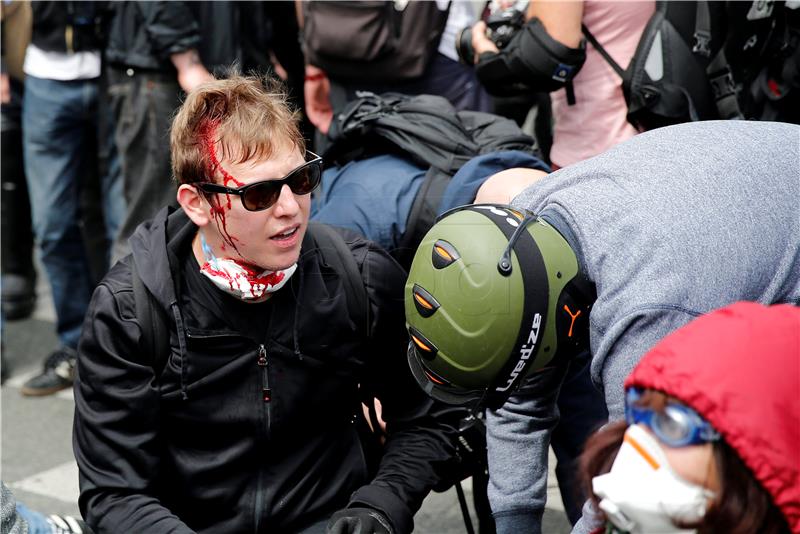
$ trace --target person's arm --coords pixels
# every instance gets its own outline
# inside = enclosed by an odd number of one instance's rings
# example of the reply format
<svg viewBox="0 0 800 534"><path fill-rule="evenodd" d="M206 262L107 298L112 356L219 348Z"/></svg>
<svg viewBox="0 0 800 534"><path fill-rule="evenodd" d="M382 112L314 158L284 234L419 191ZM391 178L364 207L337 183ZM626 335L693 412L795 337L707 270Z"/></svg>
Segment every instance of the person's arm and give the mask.
<svg viewBox="0 0 800 534"><path fill-rule="evenodd" d="M10 83L10 79L7 71L5 53L6 55L6 47L4 42L0 48L0 104L6 104L10 103L11 98ZM0 6L0 19L2 23L1 31L5 31L5 17L4 4Z"/></svg>
<svg viewBox="0 0 800 534"><path fill-rule="evenodd" d="M139 8L144 19L143 23L149 39L151 46L155 53L168 60L174 65L178 73L178 81L182 89L188 93L198 85L214 79L200 60L197 48L201 41L200 28L193 14L184 2L175 1L161 2L138 2Z"/></svg>
<svg viewBox="0 0 800 534"><path fill-rule="evenodd" d="M6 71L2 71L0 74L0 103L4 104L8 104L11 100L10 79Z"/></svg>
<svg viewBox="0 0 800 534"><path fill-rule="evenodd" d="M333 117L333 110L330 100L330 82L325 72L320 68L307 62L309 57L305 57L304 88L303 94L304 98L305 113L312 125L324 135L328 133ZM295 13L302 40L304 28L303 0L295 0Z"/></svg>
<svg viewBox="0 0 800 534"><path fill-rule="evenodd" d="M529 21L534 18L538 18L549 35L557 41L571 48L579 47L582 37L581 23L583 14L583 2L577 1L533 1L529 3L526 17ZM472 44L475 51L475 62L477 63L481 54L486 53L499 53L498 47L486 36L486 25L482 20L473 26L472 37Z"/></svg>
<svg viewBox="0 0 800 534"><path fill-rule="evenodd" d="M79 470L80 493L79 504L83 516L96 534L126 532L155 532L188 533L193 531L158 501L154 490L160 467L159 394L152 364L152 355L137 350L141 330L135 320L135 305L129 282L126 288L120 289L120 278L130 277L130 271L119 266L108 275L117 277L116 284L105 281L98 286L92 298L79 346L75 383L75 413L73 431L73 447Z"/></svg>
<svg viewBox="0 0 800 534"><path fill-rule="evenodd" d="M404 326L403 291L406 274L384 251L370 246L365 262L364 272L368 274L365 281L371 308L372 325L369 368L362 381L362 386L381 401L383 419L386 423L387 437L377 473L371 483L358 489L352 496L348 508L365 506L379 511L390 520L395 534L409 533L413 527L413 516L431 489L449 475L455 458L455 429L432 416L432 410L436 405L425 394L411 375L406 355L408 341Z"/></svg>
<svg viewBox="0 0 800 534"><path fill-rule="evenodd" d="M700 313L677 306L659 305L640 307L623 315L604 331L597 344L591 367L592 380L596 383L601 383L609 416L609 421L621 420L624 416L624 381L645 353L664 337L697 317ZM603 526L604 521L590 500L583 505L583 515L573 529L572 534L588 534Z"/></svg>
<svg viewBox="0 0 800 534"><path fill-rule="evenodd" d="M305 110L309 121L323 134L327 134L329 130L333 117L333 109L330 100L330 82L325 72L321 69L313 65L307 64L305 67L304 90Z"/></svg>
<svg viewBox="0 0 800 534"><path fill-rule="evenodd" d="M214 79L202 63L196 49L190 49L183 52L171 54L170 59L177 71L178 83L185 92L188 93L201 84L210 81Z"/></svg>
<svg viewBox="0 0 800 534"><path fill-rule="evenodd" d="M506 96L534 92L550 92L566 87L570 104L574 101L571 82L583 66L586 58L585 45L581 36L581 21L583 5L579 2L537 2L529 8L529 19L501 51L485 35L485 24L477 24L472 30L472 43L475 50L475 75L490 94L498 96Z"/></svg>
<svg viewBox="0 0 800 534"><path fill-rule="evenodd" d="M664 337L697 317L701 314L675 305L653 305L640 307L622 316L606 329L596 346L591 366L592 379L597 383L602 383L610 421L618 420L624 417L624 381L645 353Z"/></svg>
<svg viewBox="0 0 800 534"><path fill-rule="evenodd" d="M571 48L578 47L582 38L581 24L584 6L582 1L541 1L534 0L529 3L526 17L529 21L535 17L539 19L547 32L554 39Z"/></svg>
<svg viewBox="0 0 800 534"><path fill-rule="evenodd" d="M286 73L286 80L289 91L297 94L290 94L299 105L303 105L303 97L302 90L305 64L303 51L299 39L301 35L296 16L296 5L285 2L270 2L265 4L265 10L272 27L271 46L274 57L277 61L276 73L279 65Z"/></svg>
<svg viewBox="0 0 800 534"><path fill-rule="evenodd" d="M567 368L563 366L531 374L516 393L499 410L487 411L487 448L490 479L488 490L489 501L498 534L515 534L521 532L541 534L541 522L547 494L548 454L551 434L558 421L556 401Z"/></svg>

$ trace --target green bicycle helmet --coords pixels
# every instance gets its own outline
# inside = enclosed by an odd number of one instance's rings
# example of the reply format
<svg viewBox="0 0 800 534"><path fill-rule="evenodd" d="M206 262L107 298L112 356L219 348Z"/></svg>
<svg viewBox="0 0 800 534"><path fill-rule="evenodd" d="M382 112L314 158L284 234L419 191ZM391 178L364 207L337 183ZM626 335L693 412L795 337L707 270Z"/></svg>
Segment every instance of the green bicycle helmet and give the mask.
<svg viewBox="0 0 800 534"><path fill-rule="evenodd" d="M549 224L531 213L500 205L479 204L456 208L442 215L424 237L415 255L405 288L406 325L410 336L408 357L412 372L420 386L431 396L446 403L495 408L501 406L527 374L551 365L585 347L588 336L588 314L595 295L592 286L580 272L575 254L563 237Z"/></svg>

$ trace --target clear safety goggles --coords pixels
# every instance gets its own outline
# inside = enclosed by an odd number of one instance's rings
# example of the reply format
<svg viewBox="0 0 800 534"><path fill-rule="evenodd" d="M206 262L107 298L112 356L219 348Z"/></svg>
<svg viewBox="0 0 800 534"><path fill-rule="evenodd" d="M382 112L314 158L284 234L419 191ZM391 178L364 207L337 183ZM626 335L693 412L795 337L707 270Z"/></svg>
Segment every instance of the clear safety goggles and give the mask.
<svg viewBox="0 0 800 534"><path fill-rule="evenodd" d="M627 425L642 424L652 430L656 437L666 445L672 447L681 447L717 441L722 436L715 429L694 410L680 403L670 402L661 411L648 407L638 406L644 390L637 388L629 388L626 393L625 408Z"/></svg>

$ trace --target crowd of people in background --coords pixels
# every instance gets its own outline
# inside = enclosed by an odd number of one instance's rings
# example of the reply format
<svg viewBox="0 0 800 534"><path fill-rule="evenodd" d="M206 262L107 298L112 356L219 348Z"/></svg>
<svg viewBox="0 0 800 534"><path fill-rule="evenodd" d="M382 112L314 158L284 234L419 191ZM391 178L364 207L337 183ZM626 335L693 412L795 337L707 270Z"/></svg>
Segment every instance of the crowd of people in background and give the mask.
<svg viewBox="0 0 800 534"><path fill-rule="evenodd" d="M688 384L679 377L699 371L693 351L719 366L730 357L737 377L749 376L743 346L769 335L773 368L798 369L797 309L740 304L687 324L695 317L740 300L800 305L797 211L782 204L739 236L770 235L736 249L761 260L747 264L749 279L737 281L733 263L706 269L709 251L725 248L736 230L729 210L738 209L759 177L742 170L740 187L711 206L701 200L749 160L774 173L762 191L800 186L800 2L682 2L467 0L418 2L58 1L2 2L2 322L28 318L36 306L37 277L45 277L52 295L58 344L20 393L42 397L76 385L75 451L81 471L81 512L96 531L257 531L268 523L293 532L410 532L414 514L428 490L456 482L459 420L442 406L476 402L473 412L488 408L488 500L494 516L480 532L540 532L551 437L566 512L577 533L589 533L606 521L612 532L748 532L761 520L767 533L800 532L800 411L790 381L769 391L787 410L770 416L789 430L774 437L776 454L754 455L758 425L732 423L738 411L714 404L731 391L704 374ZM455 322L428 330L447 300L422 286L448 274L444 267L478 249L475 262L496 245L500 261L527 240L544 250L543 259L513 265L547 270L556 265L543 292L572 316L566 341L563 318L551 314L545 342L573 348L513 364L527 333L513 327L491 347L509 345L490 378L463 377L449 366L468 328ZM349 403L374 399L384 408L383 460L365 462L352 456L365 436L348 426ZM166 325L166 355L155 371L131 348L144 343L137 276ZM649 501L625 487L643 464L658 472L651 484L684 498L667 502L654 490ZM477 228L493 217L513 222L497 242ZM338 273L349 298L329 300L325 269ZM488 400L502 375L520 394ZM389 339L396 343L381 362L362 355ZM261 213L271 233L262 245L251 221ZM703 84L682 86L677 71L702 72ZM693 461L670 456L688 445L704 448ZM469 236L447 233L456 218L474 226ZM716 498L758 502L749 514ZM213 439L192 430L207 418L218 434ZM255 390L265 410L243 417ZM337 335L311 334L315 324L335 324ZM693 436L675 441L665 420ZM713 243L687 235L707 225ZM691 265L700 288L678 278ZM732 125L731 118L787 124ZM458 302L458 312L477 317L470 302ZM22 505L22 521L45 523ZM262 461L256 451L269 446L274 457ZM766 316L787 324L784 330L769 327ZM744 405L753 400L744 388L735 388ZM499 263L491 276L512 280ZM319 223L347 228L331 236ZM666 231L678 212L684 227ZM717 219L691 219L702 208ZM302 424L324 412L331 420ZM269 385L277 375L292 386ZM703 139L717 143L707 155Z"/></svg>

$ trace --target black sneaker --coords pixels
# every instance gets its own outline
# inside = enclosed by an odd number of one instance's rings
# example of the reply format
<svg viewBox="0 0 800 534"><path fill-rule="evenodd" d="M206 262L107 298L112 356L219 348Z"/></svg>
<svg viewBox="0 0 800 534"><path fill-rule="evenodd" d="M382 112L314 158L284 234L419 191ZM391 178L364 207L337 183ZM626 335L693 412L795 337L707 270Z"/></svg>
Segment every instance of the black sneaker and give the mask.
<svg viewBox="0 0 800 534"><path fill-rule="evenodd" d="M76 361L77 353L74 349L67 347L62 347L51 354L45 362L44 371L39 375L32 378L25 383L21 389L22 395L29 396L42 396L49 395L58 391L71 387L74 379L74 372Z"/></svg>
<svg viewBox="0 0 800 534"><path fill-rule="evenodd" d="M87 526L85 522L80 519L71 516L50 514L52 515L47 516L47 520L52 529L50 534L92 534L92 530Z"/></svg>

